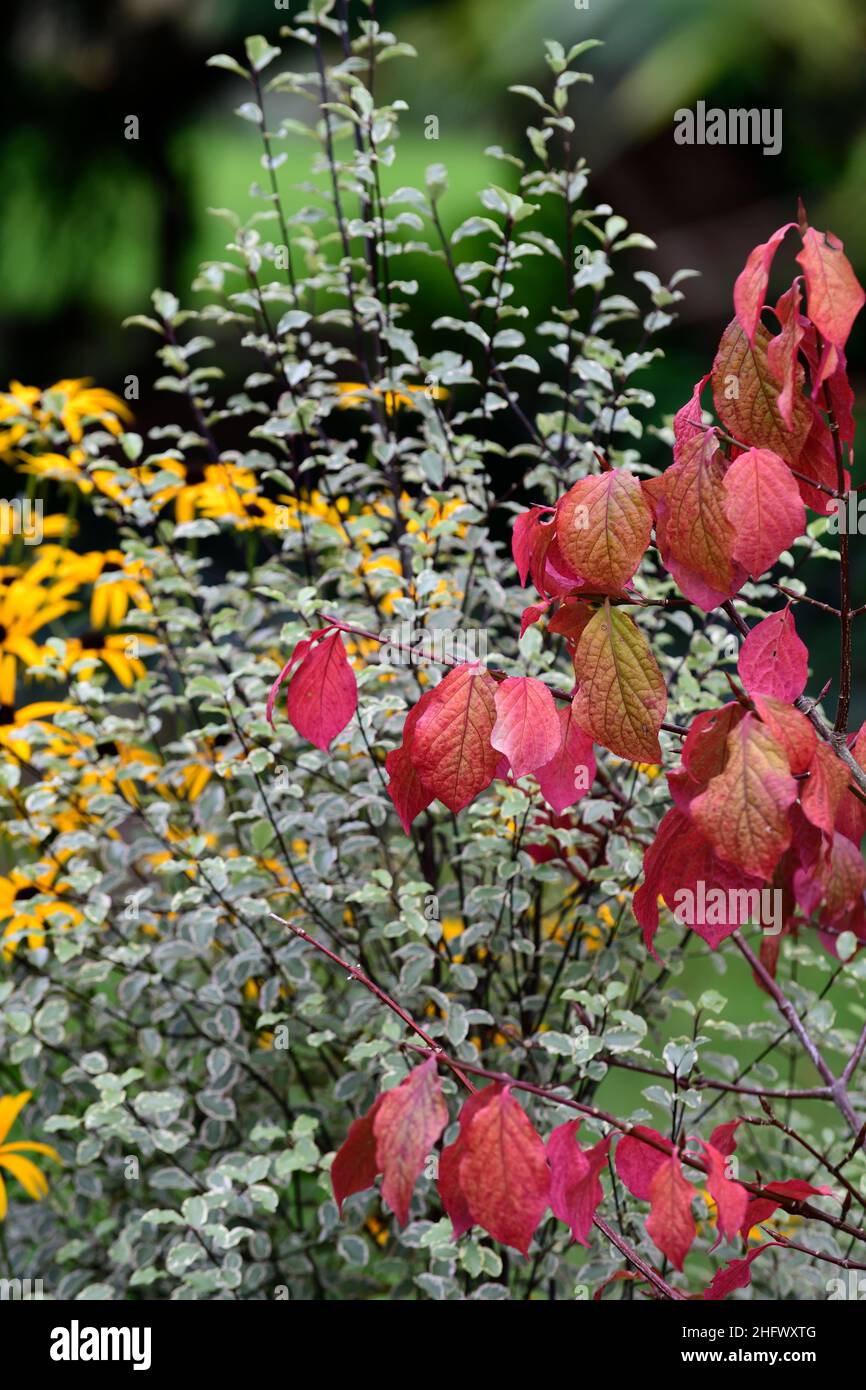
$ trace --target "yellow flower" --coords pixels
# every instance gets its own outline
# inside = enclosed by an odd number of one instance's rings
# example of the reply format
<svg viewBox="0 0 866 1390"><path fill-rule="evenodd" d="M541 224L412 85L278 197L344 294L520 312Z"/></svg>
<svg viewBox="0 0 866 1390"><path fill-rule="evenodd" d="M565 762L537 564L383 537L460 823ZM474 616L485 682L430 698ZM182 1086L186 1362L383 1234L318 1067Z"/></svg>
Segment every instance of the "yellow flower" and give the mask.
<svg viewBox="0 0 866 1390"><path fill-rule="evenodd" d="M8 961L14 953L21 938L26 936L30 949L40 949L44 943L46 925L55 914L64 919L62 925L67 928L77 925L84 919L81 910L65 901L59 896L67 890L68 885L56 882L58 869L53 867L37 877L29 878L20 870L14 868L6 878L0 878L0 923L2 927L3 955Z"/></svg>
<svg viewBox="0 0 866 1390"><path fill-rule="evenodd" d="M28 725L38 724L41 729L61 739L68 737L63 731L44 718L74 707L64 702L45 701L31 703L16 710L10 706L0 706L0 748L6 748L14 757L29 762L31 754L31 745L24 732Z"/></svg>
<svg viewBox="0 0 866 1390"><path fill-rule="evenodd" d="M8 392L0 394L0 423L11 422L6 429L0 431L0 456L7 456L20 439L26 434L32 414L32 408L39 399L40 392L38 387L27 387L16 381L12 381Z"/></svg>
<svg viewBox="0 0 866 1390"><path fill-rule="evenodd" d="M30 1197L37 1201L47 1194L48 1186L46 1178L31 1160L21 1155L31 1152L42 1154L61 1164L60 1156L54 1148L44 1143L29 1141L5 1142L10 1131L19 1113L31 1098L33 1092L25 1091L15 1096L0 1096L0 1167L17 1179ZM8 1203L4 1179L0 1174L0 1220L5 1219Z"/></svg>
<svg viewBox="0 0 866 1390"><path fill-rule="evenodd" d="M132 559L117 549L104 552L91 552L80 558L88 564L85 581L94 585L91 601L90 619L93 628L117 627L123 622L131 603L141 611L151 611L150 599L141 581L150 578L150 573L142 560Z"/></svg>
<svg viewBox="0 0 866 1390"><path fill-rule="evenodd" d="M396 391L384 391L377 387L367 387L364 383L352 382L336 382L335 387L340 397L337 403L340 409L363 408L364 403L372 396L384 398L386 413L390 415L400 408L416 408L414 398L419 394L426 394L428 399L444 399L448 394L446 389L436 386L420 385L405 383Z"/></svg>
<svg viewBox="0 0 866 1390"><path fill-rule="evenodd" d="M65 581L44 588L31 577L36 569L35 565L24 577L9 584L0 600L0 705L14 706L17 662L27 668L42 663L43 652L33 639L33 634L46 625L78 607L77 603L69 601L67 596L76 588L75 582Z"/></svg>
<svg viewBox="0 0 866 1390"><path fill-rule="evenodd" d="M119 633L106 635L96 631L89 631L80 638L69 638L66 642L66 648L62 661L62 669L67 672L80 663L75 672L77 679L89 679L98 662L103 662L125 688L131 688L136 680L146 677L146 669L138 654L142 647L151 648L156 645L153 637L140 633Z"/></svg>
<svg viewBox="0 0 866 1390"><path fill-rule="evenodd" d="M108 390L92 386L90 379L64 379L49 387L43 394L43 406L60 421L73 444L79 443L83 436L85 424L95 422L116 436L122 434L125 424L131 423L133 415L121 399Z"/></svg>

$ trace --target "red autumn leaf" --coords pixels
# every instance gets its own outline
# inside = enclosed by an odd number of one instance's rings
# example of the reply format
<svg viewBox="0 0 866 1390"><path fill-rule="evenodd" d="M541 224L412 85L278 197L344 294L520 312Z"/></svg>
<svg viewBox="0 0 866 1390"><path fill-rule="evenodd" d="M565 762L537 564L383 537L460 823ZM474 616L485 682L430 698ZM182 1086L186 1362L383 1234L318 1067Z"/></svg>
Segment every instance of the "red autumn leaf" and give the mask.
<svg viewBox="0 0 866 1390"><path fill-rule="evenodd" d="M573 1120L558 1126L549 1136L546 1147L551 1172L550 1185L550 1205L555 1217L570 1227L574 1240L587 1247L594 1214L603 1199L603 1189L598 1176L606 1166L611 1141L609 1135L587 1150L581 1150L577 1142L577 1132L581 1121Z"/></svg>
<svg viewBox="0 0 866 1390"><path fill-rule="evenodd" d="M735 533L733 556L755 580L772 567L781 555L806 528L805 508L796 481L784 461L770 450L755 448L743 453L732 463L724 479L726 515Z"/></svg>
<svg viewBox="0 0 866 1390"><path fill-rule="evenodd" d="M729 759L724 771L711 781L706 791L693 801L690 808L691 819L721 858L747 872L765 878L771 878L777 863L792 839L787 809L796 800L797 784L791 774L784 750L755 715L748 713L728 737Z"/></svg>
<svg viewBox="0 0 866 1390"><path fill-rule="evenodd" d="M847 789L850 775L846 767L828 744L817 742L809 767L809 776L801 792L800 802L803 812L810 822L832 839L839 807Z"/></svg>
<svg viewBox="0 0 866 1390"><path fill-rule="evenodd" d="M837 830L857 845L861 842L866 831L866 806L849 790L843 798L839 810L837 821ZM866 722L850 741L850 751L860 766L866 771Z"/></svg>
<svg viewBox="0 0 866 1390"><path fill-rule="evenodd" d="M763 694L791 703L803 693L808 676L808 651L797 634L791 604L771 614L751 629L740 650L738 660L738 672L746 690L750 695Z"/></svg>
<svg viewBox="0 0 866 1390"><path fill-rule="evenodd" d="M802 394L805 377L804 368L797 363L794 374L791 426L786 423L778 403L782 385L771 373L768 362L769 332L759 323L752 347L736 319L728 325L722 337L712 370L713 397L717 412L724 427L735 439L748 446L771 449L793 467L798 467L798 459L811 426L810 403Z"/></svg>
<svg viewBox="0 0 866 1390"><path fill-rule="evenodd" d="M335 1199L341 1212L343 1203L349 1196L373 1186L380 1169L376 1154L376 1140L373 1125L382 1097L378 1096L364 1116L353 1121L349 1128L347 1136L334 1158L330 1172L331 1181Z"/></svg>
<svg viewBox="0 0 866 1390"><path fill-rule="evenodd" d="M592 739L618 756L635 761L660 762L661 756L658 734L667 706L667 690L662 675L643 634L626 614L606 600L584 629L574 656L574 668L579 687L573 703L574 718Z"/></svg>
<svg viewBox="0 0 866 1390"><path fill-rule="evenodd" d="M448 1113L442 1094L435 1057L431 1057L413 1070L398 1086L381 1096L373 1121L378 1166L383 1175L382 1193L401 1225L407 1222L413 1189L426 1159L448 1122Z"/></svg>
<svg viewBox="0 0 866 1390"><path fill-rule="evenodd" d="M763 1192L789 1199L792 1198L798 1201L805 1201L811 1196L834 1196L833 1188L825 1185L817 1187L802 1179L790 1179L777 1182L772 1182L763 1186Z"/></svg>
<svg viewBox="0 0 866 1390"><path fill-rule="evenodd" d="M522 613L521 620L520 635L522 638L528 627L536 623L548 608L553 600L549 598L540 601L525 608Z"/></svg>
<svg viewBox="0 0 866 1390"><path fill-rule="evenodd" d="M822 233L810 227L803 234L803 248L796 258L803 270L806 284L808 316L824 339L826 346L824 360L819 369L818 380L822 381L835 371L838 363L838 350L844 349L854 320L862 307L866 297L844 252L843 243L831 232Z"/></svg>
<svg viewBox="0 0 866 1390"><path fill-rule="evenodd" d="M712 1132L709 1141L713 1148L726 1157L730 1156L736 1148L736 1131L742 1122L742 1117L725 1122L717 1126Z"/></svg>
<svg viewBox="0 0 866 1390"><path fill-rule="evenodd" d="M423 784L414 766L412 748L415 726L421 714L436 692L430 689L424 693L416 705L409 711L404 725L401 745L387 754L385 767L389 777L388 792L407 835L416 816L433 801L434 795Z"/></svg>
<svg viewBox="0 0 866 1390"><path fill-rule="evenodd" d="M273 709L280 689L285 681L289 676L297 663L304 659L316 641L331 629L325 627L314 632L308 637L298 642L270 689L267 700L266 709L266 719L273 729Z"/></svg>
<svg viewBox="0 0 866 1390"><path fill-rule="evenodd" d="M746 578L746 572L733 558L735 532L725 510L727 496L724 484L726 464L713 431L709 429L685 444L678 461L667 469L662 476L664 487L657 496L656 537L663 562L685 596L707 612L737 592Z"/></svg>
<svg viewBox="0 0 866 1390"><path fill-rule="evenodd" d="M781 1247L783 1242L769 1241L754 1248L743 1258L730 1261L717 1272L703 1294L704 1300L721 1300L737 1289L747 1287L751 1279L751 1264L765 1250L772 1247Z"/></svg>
<svg viewBox="0 0 866 1390"><path fill-rule="evenodd" d="M475 1223L469 1208L460 1180L460 1165L466 1151L466 1136L469 1125L475 1114L490 1102L502 1088L497 1082L470 1095L463 1105L459 1117L460 1131L456 1140L441 1151L438 1175L438 1191L445 1211L453 1224L453 1239L457 1239Z"/></svg>
<svg viewBox="0 0 866 1390"><path fill-rule="evenodd" d="M841 349L836 349L837 367L822 382L820 378L821 358L817 331L809 319L803 319L804 333L802 345L809 367L812 384L812 400L832 409L838 428L838 437L844 443L853 442L855 427L853 414L855 398L848 378L846 356Z"/></svg>
<svg viewBox="0 0 866 1390"><path fill-rule="evenodd" d="M765 243L758 245L750 252L743 270L738 275L734 288L734 302L737 318L750 343L754 343L755 334L765 300L770 270L778 247L789 229L796 225L792 221L777 230Z"/></svg>
<svg viewBox="0 0 866 1390"><path fill-rule="evenodd" d="M634 895L633 910L643 932L644 941L651 954L659 960L652 943L659 924L658 897L662 898L677 920L691 927L714 949L739 926L751 919L761 908L760 892L763 880L720 858L707 838L698 831L687 815L674 807L665 815L644 858L644 882Z"/></svg>
<svg viewBox="0 0 866 1390"><path fill-rule="evenodd" d="M749 1200L749 1194L746 1188L728 1176L726 1160L727 1156L718 1150L710 1143L703 1143L707 1168L707 1188L716 1205L717 1213L717 1227L721 1236L730 1241L734 1240L742 1225Z"/></svg>
<svg viewBox="0 0 866 1390"><path fill-rule="evenodd" d="M671 1143L653 1129L639 1125L633 1127L632 1131L618 1140L615 1152L615 1166L617 1174L632 1195L642 1200L649 1200L652 1180L671 1154ZM645 1138L655 1142L651 1143L644 1142ZM664 1152L655 1146L660 1144Z"/></svg>
<svg viewBox="0 0 866 1390"><path fill-rule="evenodd" d="M812 401L806 401L812 421L809 433L796 462L797 471L806 477L796 479L805 504L820 515L831 515L838 512L840 504L834 495L838 488L838 473L832 436L820 411ZM850 475L847 469L843 471L843 493L850 487Z"/></svg>
<svg viewBox="0 0 866 1390"><path fill-rule="evenodd" d="M792 774L797 775L804 773L810 765L817 743L817 735L809 720L796 708L773 697L752 692L752 699L762 720L785 751Z"/></svg>
<svg viewBox="0 0 866 1390"><path fill-rule="evenodd" d="M794 874L794 887L798 904L808 916L819 911L821 923L826 926L835 923L855 905L862 909L863 892L866 887L866 865L857 847L845 836L834 832L828 845L823 844L812 862Z"/></svg>
<svg viewBox="0 0 866 1390"><path fill-rule="evenodd" d="M522 585L525 586L529 575L535 549L542 529L539 525L539 519L547 509L542 507L532 507L518 515L515 519L512 531L512 552ZM553 536L552 527L547 527L547 542Z"/></svg>
<svg viewBox="0 0 866 1390"><path fill-rule="evenodd" d="M479 1225L495 1239L526 1254L532 1237L548 1206L550 1187L550 1176L543 1143L524 1111L505 1085L471 1116L465 1135L465 1149L459 1165L460 1186L474 1223Z"/></svg>
<svg viewBox="0 0 866 1390"><path fill-rule="evenodd" d="M711 376L708 372L695 386L690 400L675 414L673 423L674 441L674 460L678 460L683 449L704 431L702 418L701 395Z"/></svg>
<svg viewBox="0 0 866 1390"><path fill-rule="evenodd" d="M711 780L723 770L728 756L728 736L745 713L739 702L733 701L715 710L702 711L694 718L682 746L681 755L682 767L667 773L670 791L676 807L686 814L692 800L703 791Z"/></svg>
<svg viewBox="0 0 866 1390"><path fill-rule="evenodd" d="M432 698L420 714L412 734L411 757L417 773L427 790L454 813L459 812L489 785L496 773L499 757L490 740L496 717L494 698L496 683L480 662L462 664L449 672L432 693Z"/></svg>
<svg viewBox="0 0 866 1390"><path fill-rule="evenodd" d="M357 681L345 650L340 632L334 631L306 653L289 683L287 699L287 712L289 720L300 735L324 751L349 722L357 707Z"/></svg>
<svg viewBox="0 0 866 1390"><path fill-rule="evenodd" d="M547 624L549 633L563 636L572 647L577 644L584 629L593 616L593 610L589 604L577 599L565 598Z"/></svg>
<svg viewBox="0 0 866 1390"><path fill-rule="evenodd" d="M696 1226L691 1208L696 1191L683 1176L679 1156L673 1154L664 1160L652 1178L649 1188L650 1213L646 1223L647 1232L657 1247L678 1270L682 1270L684 1261L696 1235Z"/></svg>
<svg viewBox="0 0 866 1390"><path fill-rule="evenodd" d="M652 513L636 477L623 469L610 469L605 472L579 479L559 502L556 514L556 530L559 550L568 565L595 592L617 594L634 574L649 544L652 526Z"/></svg>
<svg viewBox="0 0 866 1390"><path fill-rule="evenodd" d="M779 298L775 310L780 326L780 333L768 343L768 368L770 375L781 385L777 403L782 418L789 431L794 427L793 413L795 392L797 383L798 353L805 334L805 322L800 312L800 278L797 277L788 291Z"/></svg>
<svg viewBox="0 0 866 1390"><path fill-rule="evenodd" d="M590 790L597 772L592 740L575 721L573 702L557 711L560 733L559 745L551 760L535 772L543 797L559 816Z"/></svg>
<svg viewBox="0 0 866 1390"><path fill-rule="evenodd" d="M494 699L496 718L490 737L493 748L507 756L515 780L551 761L559 746L561 733L557 710L550 688L533 677L509 677L495 685Z"/></svg>

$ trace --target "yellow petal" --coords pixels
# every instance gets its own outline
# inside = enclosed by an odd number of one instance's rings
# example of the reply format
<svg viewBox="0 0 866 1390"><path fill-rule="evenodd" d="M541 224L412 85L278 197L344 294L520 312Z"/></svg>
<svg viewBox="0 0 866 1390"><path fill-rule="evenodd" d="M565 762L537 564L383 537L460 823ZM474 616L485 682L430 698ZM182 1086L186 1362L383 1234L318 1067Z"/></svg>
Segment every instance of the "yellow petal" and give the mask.
<svg viewBox="0 0 866 1390"><path fill-rule="evenodd" d="M48 1188L47 1180L38 1168L29 1159L16 1155L10 1155L5 1148L0 1147L0 1167L4 1168L18 1180L30 1197L37 1201L47 1194Z"/></svg>
<svg viewBox="0 0 866 1390"><path fill-rule="evenodd" d="M32 1097L32 1091L24 1091L15 1096L6 1096L0 1097L0 1145L6 1137L19 1113Z"/></svg>

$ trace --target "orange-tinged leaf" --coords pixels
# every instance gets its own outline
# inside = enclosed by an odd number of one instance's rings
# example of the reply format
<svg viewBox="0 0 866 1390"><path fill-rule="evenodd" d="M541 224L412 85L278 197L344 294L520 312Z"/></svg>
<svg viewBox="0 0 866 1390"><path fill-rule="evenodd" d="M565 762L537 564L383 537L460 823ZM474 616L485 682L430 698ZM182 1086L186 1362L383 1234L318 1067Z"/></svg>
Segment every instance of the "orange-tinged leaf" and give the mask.
<svg viewBox="0 0 866 1390"><path fill-rule="evenodd" d="M543 1142L523 1109L512 1096L508 1087L504 1087L473 1115L467 1127L464 1152L460 1162L460 1185L474 1222L484 1228L493 1238L526 1254L533 1234L549 1204L550 1176Z"/></svg>
<svg viewBox="0 0 866 1390"><path fill-rule="evenodd" d="M803 269L806 284L808 316L824 339L827 347L817 378L822 381L834 372L838 364L838 350L843 349L854 321L866 297L844 252L843 243L831 232L822 233L811 227L803 233L803 247L796 259Z"/></svg>
<svg viewBox="0 0 866 1390"><path fill-rule="evenodd" d="M667 694L664 680L643 633L626 614L606 601L583 631L574 656L574 667L579 686L573 705L575 720L592 739L618 756L635 761L657 762L662 759L657 735L666 712Z"/></svg>
<svg viewBox="0 0 866 1390"><path fill-rule="evenodd" d="M802 789L800 800L803 812L810 822L832 839L835 828L836 817L843 797L846 793L850 775L845 765L828 744L816 742L812 759L809 765L809 777Z"/></svg>
<svg viewBox="0 0 866 1390"><path fill-rule="evenodd" d="M733 555L755 580L775 564L779 557L806 528L805 507L796 481L784 461L769 449L753 448L740 455L730 466L724 480L726 514L734 532Z"/></svg>
<svg viewBox="0 0 866 1390"><path fill-rule="evenodd" d="M556 529L560 551L571 568L582 577L594 592L618 594L637 569L650 541L652 522L652 512L637 478L626 470L611 469L603 473L579 479L560 501L557 508Z"/></svg>
<svg viewBox="0 0 866 1390"><path fill-rule="evenodd" d="M664 489L657 499L656 534L663 562L686 597L708 611L736 593L746 579L746 571L734 561L735 530L726 512L725 463L713 431L704 431L683 447L679 460L663 472Z"/></svg>
<svg viewBox="0 0 866 1390"><path fill-rule="evenodd" d="M412 1071L399 1085L382 1096L373 1121L378 1165L383 1174L382 1194L402 1225L407 1222L413 1189L426 1159L448 1122L448 1112L442 1094L435 1057L431 1057Z"/></svg>
<svg viewBox="0 0 866 1390"><path fill-rule="evenodd" d="M794 376L791 428L786 423L778 403L782 384L771 374L768 361L768 348L771 336L761 323L757 327L753 348L736 318L728 326L722 336L712 370L713 399L723 427L733 436L747 446L769 448L794 467L812 424L809 404L802 393L805 376L802 366L798 364Z"/></svg>
<svg viewBox="0 0 866 1390"><path fill-rule="evenodd" d="M784 749L754 714L747 714L731 733L728 742L729 756L724 771L712 780L707 789L691 803L690 813L693 823L710 842L721 858L763 878L770 878L782 854L792 841L788 810L797 797L797 784L791 774Z"/></svg>
<svg viewBox="0 0 866 1390"><path fill-rule="evenodd" d="M807 718L792 705L770 696L753 693L752 700L762 720L785 751L792 774L797 775L806 771L811 763L817 742L817 736L813 727Z"/></svg>
<svg viewBox="0 0 866 1390"><path fill-rule="evenodd" d="M417 773L425 787L454 813L459 812L490 784L496 772L499 757L490 740L496 718L495 695L496 683L480 662L462 664L450 671L435 689L432 698L418 718L413 731L411 757Z"/></svg>

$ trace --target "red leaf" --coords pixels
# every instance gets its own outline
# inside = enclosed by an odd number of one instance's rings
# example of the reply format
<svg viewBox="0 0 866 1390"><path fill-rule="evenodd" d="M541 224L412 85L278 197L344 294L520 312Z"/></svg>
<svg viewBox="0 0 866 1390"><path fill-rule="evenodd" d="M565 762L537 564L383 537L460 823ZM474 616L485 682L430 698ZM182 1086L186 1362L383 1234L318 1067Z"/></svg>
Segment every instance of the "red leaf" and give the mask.
<svg viewBox="0 0 866 1390"><path fill-rule="evenodd" d="M344 1201L353 1194L373 1186L380 1169L376 1154L376 1141L373 1125L377 1112L383 1098L378 1096L364 1116L353 1121L349 1128L347 1136L334 1158L330 1171L331 1181L335 1199L341 1212Z"/></svg>
<svg viewBox="0 0 866 1390"><path fill-rule="evenodd" d="M775 231L767 242L758 245L750 252L743 270L738 275L734 288L734 301L737 318L750 343L754 343L755 335L766 294L770 270L777 249L789 229L796 225L792 221Z"/></svg>
<svg viewBox="0 0 866 1390"><path fill-rule="evenodd" d="M778 381L781 387L777 400L779 411L788 430L793 430L794 395L797 385L798 352L805 334L805 321L800 314L800 277L797 277L788 291L778 299L775 312L782 331L768 343L768 367L770 375Z"/></svg>
<svg viewBox="0 0 866 1390"><path fill-rule="evenodd" d="M777 741L784 748L792 774L798 775L808 770L817 744L817 734L805 715L791 705L769 696L752 693L752 698L758 713Z"/></svg>
<svg viewBox="0 0 866 1390"><path fill-rule="evenodd" d="M606 1166L611 1141L609 1135L587 1150L581 1150L576 1138L580 1120L567 1121L555 1129L548 1138L546 1149L551 1171L550 1186L550 1205L555 1216L569 1226L575 1241L587 1247L594 1214L603 1199L603 1189L598 1175Z"/></svg>
<svg viewBox="0 0 866 1390"><path fill-rule="evenodd" d="M587 603L571 598L565 598L548 623L548 632L563 636L572 647L578 642L584 629L593 616L593 610Z"/></svg>
<svg viewBox="0 0 866 1390"><path fill-rule="evenodd" d="M770 1194L802 1201L811 1196L834 1196L833 1188L826 1186L817 1187L802 1179L789 1179L783 1181L764 1184L763 1191Z"/></svg>
<svg viewBox="0 0 866 1390"><path fill-rule="evenodd" d="M539 534L538 519L548 509L536 506L521 513L515 518L512 533L512 552L522 585L525 586L528 578L533 556L533 551ZM549 527L548 544L554 531Z"/></svg>
<svg viewBox="0 0 866 1390"><path fill-rule="evenodd" d="M318 638L331 629L325 627L314 632L307 638L299 641L271 687L268 695L266 707L266 719L273 729L273 710L280 688L291 673L295 665L305 657Z"/></svg>
<svg viewBox="0 0 866 1390"><path fill-rule="evenodd" d="M737 592L746 578L746 572L733 558L735 532L726 512L727 493L724 484L726 465L713 430L708 430L685 445L677 462L665 470L662 476L664 487L657 497L656 537L663 562L684 595L707 612Z"/></svg>
<svg viewBox="0 0 866 1390"><path fill-rule="evenodd" d="M591 739L576 722L572 703L557 711L560 728L560 744L550 761L535 772L542 793L548 803L559 816L591 789L596 773L596 763Z"/></svg>
<svg viewBox="0 0 866 1390"><path fill-rule="evenodd" d="M834 496L811 483L821 484L835 493L838 487L837 467L831 434L821 413L811 401L806 401L812 417L810 429L795 465L798 471L813 482L797 479L801 495L807 506L820 515L838 514L840 504ZM844 485L841 491L847 491L850 485L850 474L846 468L843 479Z"/></svg>
<svg viewBox="0 0 866 1390"><path fill-rule="evenodd" d="M704 1143L707 1167L707 1188L717 1206L717 1225L720 1235L730 1242L734 1239L742 1226L749 1200L749 1194L745 1187L730 1178L727 1174L726 1156L710 1143Z"/></svg>
<svg viewBox="0 0 866 1390"><path fill-rule="evenodd" d="M649 1200L652 1180L662 1166L670 1157L671 1143L653 1129L638 1125L618 1141L615 1152L615 1165L618 1176L632 1194L642 1200ZM652 1144L644 1142L640 1136L644 1136L662 1145L665 1151L661 1151Z"/></svg>
<svg viewBox="0 0 866 1390"><path fill-rule="evenodd" d="M548 608L553 600L548 597L534 604L530 605L523 610L521 618L520 637L522 637L529 626L535 624Z"/></svg>
<svg viewBox="0 0 866 1390"><path fill-rule="evenodd" d="M830 746L817 740L810 766L808 780L802 788L800 801L803 812L809 821L832 839L839 807L848 787L849 772Z"/></svg>
<svg viewBox="0 0 866 1390"><path fill-rule="evenodd" d="M696 1227L691 1207L696 1191L683 1176L679 1157L674 1154L664 1160L650 1182L649 1197L651 1208L646 1225L647 1232L660 1251L670 1259L675 1268L681 1270L696 1233Z"/></svg>
<svg viewBox="0 0 866 1390"><path fill-rule="evenodd" d="M434 695L434 690L424 692L418 703L409 711L404 725L401 745L387 754L385 765L389 778L387 790L407 835L416 816L433 801L434 795L424 786L414 766L412 749L415 726L421 714Z"/></svg>
<svg viewBox="0 0 866 1390"><path fill-rule="evenodd" d="M496 717L494 698L496 683L480 662L462 664L449 672L432 693L432 698L420 714L413 731L411 757L419 777L428 791L454 813L459 812L490 784L496 772L499 758L490 741Z"/></svg>
<svg viewBox="0 0 866 1390"><path fill-rule="evenodd" d="M543 1143L526 1114L506 1086L474 1113L467 1126L464 1151L459 1168L460 1185L473 1220L497 1240L526 1254L534 1232L549 1204L550 1176Z"/></svg>
<svg viewBox="0 0 866 1390"><path fill-rule="evenodd" d="M790 703L803 694L808 676L808 650L798 637L790 603L785 608L773 613L751 629L739 652L738 671L745 688L750 695L765 694Z"/></svg>
<svg viewBox="0 0 866 1390"><path fill-rule="evenodd" d="M751 1266L756 1257L769 1248L783 1245L777 1241L769 1241L753 1249L744 1258L731 1261L716 1273L703 1295L705 1300L721 1300L735 1290L749 1285L751 1278Z"/></svg>
<svg viewBox="0 0 866 1390"><path fill-rule="evenodd" d="M378 1167L383 1174L382 1194L402 1225L407 1222L413 1189L426 1159L448 1122L448 1113L442 1094L435 1057L431 1057L413 1070L398 1086L381 1096L373 1122Z"/></svg>
<svg viewBox="0 0 866 1390"><path fill-rule="evenodd" d="M713 1131L710 1137L710 1144L721 1154L726 1157L731 1155L736 1148L736 1139L735 1134L737 1129L742 1122L742 1117L718 1125Z"/></svg>
<svg viewBox="0 0 866 1390"><path fill-rule="evenodd" d="M755 580L773 566L779 557L806 528L805 508L796 481L784 461L770 450L755 448L742 453L731 465L724 479L726 513L735 533L733 556Z"/></svg>
<svg viewBox="0 0 866 1390"><path fill-rule="evenodd" d="M659 924L658 896L662 897L676 919L694 930L715 950L723 940L761 908L760 892L763 880L720 858L707 838L677 808L668 811L644 857L644 882L634 895L633 909L648 949L659 960L652 943Z"/></svg>
<svg viewBox="0 0 866 1390"><path fill-rule="evenodd" d="M324 751L350 721L357 707L357 682L345 650L340 632L335 630L305 655L289 684L287 703L288 718L299 734Z"/></svg>
<svg viewBox="0 0 866 1390"><path fill-rule="evenodd" d="M771 878L779 859L792 840L788 809L797 798L797 785L790 772L784 750L755 715L748 713L729 736L729 759L724 771L711 781L706 791L692 802L690 812L693 822L722 859L743 871L767 879Z"/></svg>
<svg viewBox="0 0 866 1390"><path fill-rule="evenodd" d="M838 831L859 846L866 831L866 806L849 790L844 797L839 809L837 825ZM850 740L850 751L860 766L866 770L866 723L864 723L857 735Z"/></svg>
<svg viewBox="0 0 866 1390"><path fill-rule="evenodd" d="M529 677L509 677L495 685L494 699L496 718L490 737L492 747L506 755L515 779L534 771L550 761L559 747L561 732L556 706L550 689L539 680Z"/></svg>
<svg viewBox="0 0 866 1390"><path fill-rule="evenodd" d="M677 462L683 449L692 442L697 435L704 433L700 400L703 391L710 378L709 372L695 386L690 400L675 414L673 423L674 441L674 458Z"/></svg>
<svg viewBox="0 0 866 1390"><path fill-rule="evenodd" d="M842 242L831 232L822 233L810 227L803 233L803 247L796 259L803 269L806 285L808 315L828 346L818 377L821 382L834 372L838 364L838 350L844 348L854 321L866 298L845 254Z"/></svg>
<svg viewBox="0 0 866 1390"><path fill-rule="evenodd" d="M461 1110L459 1119L460 1131L457 1139L441 1151L439 1165L438 1188L443 1207L453 1226L453 1239L457 1239L474 1224L460 1180L460 1165L466 1151L466 1136L469 1125L475 1114L490 1102L502 1088L499 1083L494 1083L467 1097Z"/></svg>

